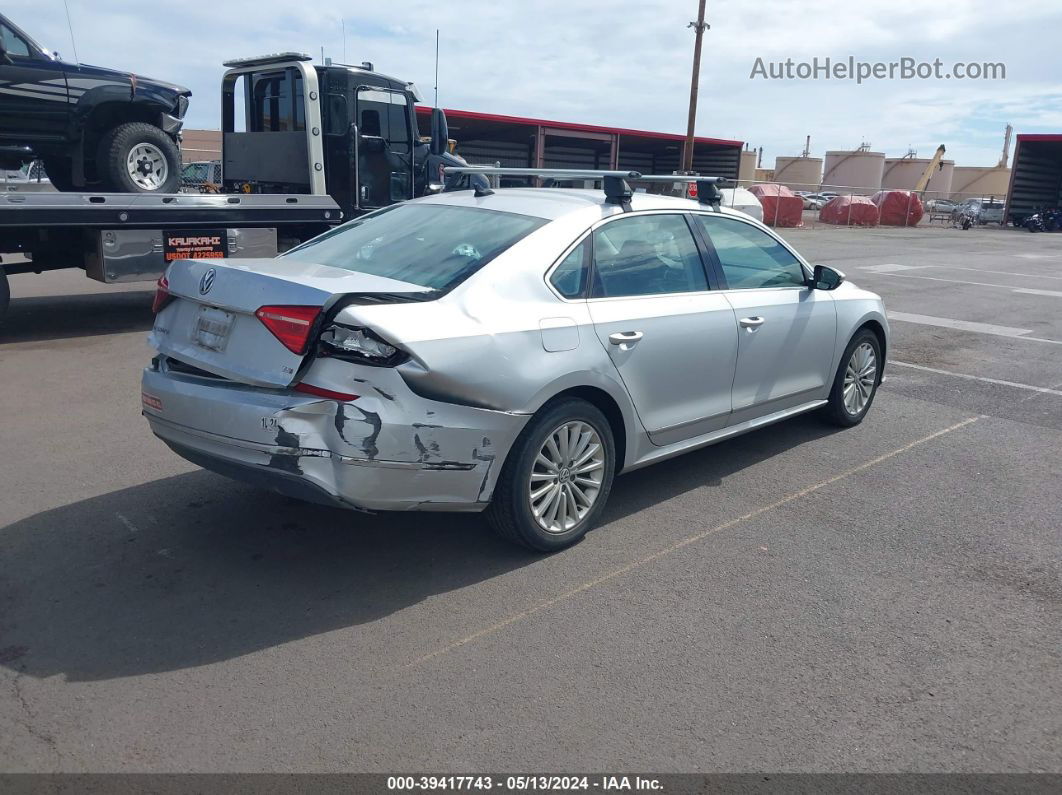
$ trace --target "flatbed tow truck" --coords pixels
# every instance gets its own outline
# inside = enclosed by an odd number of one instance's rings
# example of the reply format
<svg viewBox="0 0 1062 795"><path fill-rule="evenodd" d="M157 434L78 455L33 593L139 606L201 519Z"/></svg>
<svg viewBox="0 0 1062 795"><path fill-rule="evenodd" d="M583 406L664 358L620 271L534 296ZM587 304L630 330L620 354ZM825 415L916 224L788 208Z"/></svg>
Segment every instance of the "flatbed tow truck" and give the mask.
<svg viewBox="0 0 1062 795"><path fill-rule="evenodd" d="M344 221L389 204L442 189L443 167L468 165L447 151L447 124L441 109L433 109L431 143L419 140L414 104L421 99L414 84L375 72L371 63L313 65L309 55L288 52L226 62L222 85L222 194L92 193L0 193L0 321L6 311L10 296L7 275L80 267L87 277L106 283L156 280L174 258L271 257Z"/></svg>

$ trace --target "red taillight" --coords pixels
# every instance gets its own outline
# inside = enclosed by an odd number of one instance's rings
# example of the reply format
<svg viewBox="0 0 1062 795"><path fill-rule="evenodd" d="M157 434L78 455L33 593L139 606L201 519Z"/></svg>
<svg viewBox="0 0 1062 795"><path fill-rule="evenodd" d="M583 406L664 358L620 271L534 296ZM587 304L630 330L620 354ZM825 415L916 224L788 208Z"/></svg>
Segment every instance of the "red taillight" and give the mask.
<svg viewBox="0 0 1062 795"><path fill-rule="evenodd" d="M351 401L355 400L360 396L353 394L334 391L304 383L300 383L294 386L295 391L328 399L343 401Z"/></svg>
<svg viewBox="0 0 1062 795"><path fill-rule="evenodd" d="M263 306L256 311L256 316L284 346L294 353L301 355L305 353L314 322L321 311L321 307L299 306Z"/></svg>
<svg viewBox="0 0 1062 795"><path fill-rule="evenodd" d="M157 282L157 289L153 301L152 310L155 315L162 310L168 303L174 299L174 296L168 292L168 281L164 273Z"/></svg>

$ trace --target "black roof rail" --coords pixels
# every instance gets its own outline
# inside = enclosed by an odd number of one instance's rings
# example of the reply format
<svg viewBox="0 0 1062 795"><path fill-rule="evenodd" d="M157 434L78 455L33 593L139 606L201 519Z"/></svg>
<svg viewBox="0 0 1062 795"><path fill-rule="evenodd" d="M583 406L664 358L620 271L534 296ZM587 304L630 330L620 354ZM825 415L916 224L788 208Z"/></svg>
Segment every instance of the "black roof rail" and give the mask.
<svg viewBox="0 0 1062 795"><path fill-rule="evenodd" d="M698 192L698 202L718 208L722 198L718 188L728 186L727 178L693 175L646 175L634 170L610 170L516 167L471 166L444 167L444 175L464 175L531 176L550 180L563 179L581 179L602 180L607 203L617 204L628 210L633 191L627 181L666 183L696 183ZM480 189L476 195L488 195Z"/></svg>

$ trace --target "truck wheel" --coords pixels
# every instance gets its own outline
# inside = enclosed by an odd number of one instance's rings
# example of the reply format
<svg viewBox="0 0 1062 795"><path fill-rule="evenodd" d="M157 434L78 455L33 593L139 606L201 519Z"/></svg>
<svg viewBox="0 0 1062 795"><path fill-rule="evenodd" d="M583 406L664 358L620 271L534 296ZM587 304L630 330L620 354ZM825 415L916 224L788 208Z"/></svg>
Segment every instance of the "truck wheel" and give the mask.
<svg viewBox="0 0 1062 795"><path fill-rule="evenodd" d="M2 324L8 308L10 300L10 289L7 275L4 268L0 265L0 324Z"/></svg>
<svg viewBox="0 0 1062 795"><path fill-rule="evenodd" d="M44 169L46 175L55 189L62 192L70 192L76 189L72 180L72 165L71 161L65 158L46 158L42 160Z"/></svg>
<svg viewBox="0 0 1062 795"><path fill-rule="evenodd" d="M97 162L97 168L107 189L121 192L169 193L177 191L180 178L180 154L174 141L160 129L150 124L136 122L121 124L105 134L100 144Z"/></svg>

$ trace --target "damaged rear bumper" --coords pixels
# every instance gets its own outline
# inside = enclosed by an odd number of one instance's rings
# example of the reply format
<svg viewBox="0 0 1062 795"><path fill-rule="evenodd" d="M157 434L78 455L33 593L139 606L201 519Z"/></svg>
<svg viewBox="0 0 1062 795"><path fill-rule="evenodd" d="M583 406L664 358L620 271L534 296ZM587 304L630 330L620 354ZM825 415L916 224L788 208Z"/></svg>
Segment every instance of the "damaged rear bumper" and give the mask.
<svg viewBox="0 0 1062 795"><path fill-rule="evenodd" d="M164 363L143 371L144 414L154 433L177 453L197 465L229 477L312 502L368 510L437 510L478 511L486 506L507 451L526 421L527 416L435 402L414 395L397 380L377 397L367 395L350 404L295 393L249 387L220 379L203 378L167 371Z"/></svg>

